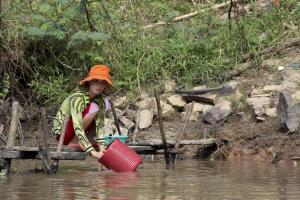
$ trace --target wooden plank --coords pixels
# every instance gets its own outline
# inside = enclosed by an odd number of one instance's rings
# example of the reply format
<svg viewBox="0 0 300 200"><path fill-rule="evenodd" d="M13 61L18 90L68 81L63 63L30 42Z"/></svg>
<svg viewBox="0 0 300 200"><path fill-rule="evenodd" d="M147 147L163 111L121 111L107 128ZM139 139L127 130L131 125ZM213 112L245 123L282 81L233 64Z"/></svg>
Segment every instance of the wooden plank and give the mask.
<svg viewBox="0 0 300 200"><path fill-rule="evenodd" d="M38 151L24 151L6 150L1 150L0 154L0 158L8 159L41 159L38 153ZM49 152L50 158L50 159L69 160L85 160L85 158L86 156L84 152L61 152L51 151L53 152Z"/></svg>
<svg viewBox="0 0 300 200"><path fill-rule="evenodd" d="M1 147L2 150L7 150L24 151L39 151L39 147L33 146L15 146L11 147ZM62 147L62 152L81 152L81 150L76 148L72 148L64 147L63 149ZM51 147L50 146L49 151L54 151L58 148L56 147Z"/></svg>
<svg viewBox="0 0 300 200"><path fill-rule="evenodd" d="M182 140L180 141L180 145L209 145L214 144L216 143L216 139L212 138L208 139L194 140ZM154 139L150 140L146 140L137 142L137 145L156 146L161 146L163 145L161 141L162 140L157 139ZM169 145L173 145L175 144L175 140L167 140L167 144Z"/></svg>
<svg viewBox="0 0 300 200"><path fill-rule="evenodd" d="M133 145L135 146L130 145L132 146L128 146L132 149L137 153L140 154L156 154L157 152L157 150L158 148L150 146L139 146Z"/></svg>
<svg viewBox="0 0 300 200"><path fill-rule="evenodd" d="M85 152L50 152L50 157L51 159L66 160L85 160L86 156Z"/></svg>
<svg viewBox="0 0 300 200"><path fill-rule="evenodd" d="M1 150L8 151L26 151L37 152L39 151L39 147L35 147L21 146L16 146L12 147L1 147ZM155 146L154 147L142 145L138 145L137 143L133 144L129 144L128 146L134 150L156 150L159 148ZM62 152L83 152L79 149L71 148L64 148L63 147ZM50 152L52 152L56 150L56 147L51 147L50 150Z"/></svg>

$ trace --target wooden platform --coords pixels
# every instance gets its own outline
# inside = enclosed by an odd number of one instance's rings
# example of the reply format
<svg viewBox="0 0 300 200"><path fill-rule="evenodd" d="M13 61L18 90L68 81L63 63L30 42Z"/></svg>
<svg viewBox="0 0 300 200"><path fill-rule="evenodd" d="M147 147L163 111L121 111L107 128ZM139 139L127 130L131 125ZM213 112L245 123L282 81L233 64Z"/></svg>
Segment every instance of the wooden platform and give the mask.
<svg viewBox="0 0 300 200"><path fill-rule="evenodd" d="M18 146L8 147L0 147L0 158L5 159L41 159L39 153L39 147L22 146ZM49 147L49 159L68 160L84 160L86 156L85 153L76 148L71 148L63 147L61 152L57 152L57 147ZM158 150L163 149L161 140L157 139L158 140L147 140L128 144L130 148L137 152L139 154L159 154L162 152ZM204 139L202 140L183 140L179 143L182 145L209 145L215 143L215 139ZM175 141L171 140L167 140L167 144L171 146L175 144Z"/></svg>

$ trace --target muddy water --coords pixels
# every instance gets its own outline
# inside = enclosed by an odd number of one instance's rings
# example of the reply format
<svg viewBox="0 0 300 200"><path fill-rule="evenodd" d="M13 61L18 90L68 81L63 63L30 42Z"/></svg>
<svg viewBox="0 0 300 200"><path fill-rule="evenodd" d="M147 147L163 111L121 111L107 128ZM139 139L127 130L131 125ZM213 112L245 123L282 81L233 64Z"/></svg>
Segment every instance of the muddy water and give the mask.
<svg viewBox="0 0 300 200"><path fill-rule="evenodd" d="M230 200L236 199L267 200L283 200L287 199L292 200L300 199L300 166L296 166L292 164L273 165L264 163L221 161L177 161L175 170L164 170L164 162L145 162L137 173L116 173L109 171L99 172L94 162L81 162L75 161L68 165L61 166L58 173L53 176L49 176L42 174L24 173L14 174L6 178L0 176L0 199L3 200L7 199L12 200L18 199L22 200L33 199L89 199L130 200L139 199L143 200L164 199L173 200L173 199Z"/></svg>

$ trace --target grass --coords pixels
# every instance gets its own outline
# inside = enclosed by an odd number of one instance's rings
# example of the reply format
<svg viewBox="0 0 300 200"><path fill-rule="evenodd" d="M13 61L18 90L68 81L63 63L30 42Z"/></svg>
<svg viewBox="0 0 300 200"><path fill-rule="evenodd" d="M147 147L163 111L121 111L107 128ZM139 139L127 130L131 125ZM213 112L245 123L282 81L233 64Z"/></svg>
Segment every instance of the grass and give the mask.
<svg viewBox="0 0 300 200"><path fill-rule="evenodd" d="M38 76L30 75L28 86L37 94L35 99L48 105L58 105L60 99L74 89L80 80L91 66L97 63L107 64L111 66L115 87L124 91L137 91L140 84L144 87L161 84L164 80L173 79L186 87L202 84L213 86L228 80L227 72L238 67L238 64L242 62L242 55L248 53L256 54L264 48L275 46L290 38L299 36L300 16L300 7L296 0L284 1L280 8L270 7L266 10L260 12L254 11L248 13L237 22L233 19L229 29L229 22L220 18L214 11L207 9L207 5L198 3L195 7L190 1L109 1L94 2L88 5L91 23L99 32L103 32L109 36L102 40L99 33L96 38L83 32L88 32L85 13L77 9L75 1L59 1L67 2L68 6L47 6L37 7L39 0L35 0L33 14L41 17L36 17L28 23L19 22L20 32L28 26L41 27L45 29L39 33L26 34L22 39L25 59ZM175 17L188 13L199 10L199 14L186 20L168 25L145 29L145 25L161 21L169 22ZM26 9L19 5L14 11L17 18L27 13ZM72 40L70 46L70 38L81 31L81 37ZM260 58L256 57L254 68L258 68L261 63ZM47 29L51 30L51 35L44 35ZM50 24L51 19L56 23ZM255 3L250 3L253 8ZM206 12L200 12L205 8Z"/></svg>

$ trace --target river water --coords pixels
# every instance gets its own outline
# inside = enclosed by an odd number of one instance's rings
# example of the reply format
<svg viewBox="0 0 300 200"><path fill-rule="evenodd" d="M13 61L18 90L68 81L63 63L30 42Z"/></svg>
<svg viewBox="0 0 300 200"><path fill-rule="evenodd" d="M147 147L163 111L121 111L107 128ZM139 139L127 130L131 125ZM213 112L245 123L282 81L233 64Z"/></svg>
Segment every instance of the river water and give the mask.
<svg viewBox="0 0 300 200"><path fill-rule="evenodd" d="M241 199L245 200L249 199L254 200L300 200L300 165L288 164L275 165L248 161L209 161L184 160L176 162L176 169L172 170L166 170L164 162L157 162L147 161L134 173L115 173L111 171L100 171L94 162L74 161L67 165L62 165L56 175L48 176L44 174L24 173L13 174L7 177L0 177L0 200L59 199L65 199L69 200L78 199L126 200L172 200L176 199L223 200L236 200Z"/></svg>

